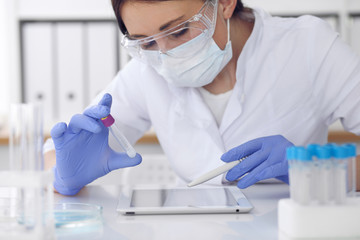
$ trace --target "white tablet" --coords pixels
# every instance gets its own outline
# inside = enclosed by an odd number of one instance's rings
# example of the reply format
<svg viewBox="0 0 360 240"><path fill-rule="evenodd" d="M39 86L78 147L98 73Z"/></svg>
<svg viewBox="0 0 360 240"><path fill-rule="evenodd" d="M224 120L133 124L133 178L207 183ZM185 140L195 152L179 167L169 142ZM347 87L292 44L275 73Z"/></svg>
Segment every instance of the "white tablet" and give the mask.
<svg viewBox="0 0 360 240"><path fill-rule="evenodd" d="M144 188L124 189L120 196L117 211L125 215L146 214L166 214L211 213L241 213L248 212L253 208L240 189L233 187L223 187L187 188L163 188L159 189L153 188Z"/></svg>

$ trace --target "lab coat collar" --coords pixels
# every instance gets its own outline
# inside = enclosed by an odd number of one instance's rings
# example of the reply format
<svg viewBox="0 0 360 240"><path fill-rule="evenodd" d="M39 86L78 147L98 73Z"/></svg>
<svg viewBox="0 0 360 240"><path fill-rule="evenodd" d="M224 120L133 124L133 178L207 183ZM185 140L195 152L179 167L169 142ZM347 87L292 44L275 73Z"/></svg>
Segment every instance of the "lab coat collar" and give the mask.
<svg viewBox="0 0 360 240"><path fill-rule="evenodd" d="M204 102L196 88L178 87L168 83L169 90L174 95L174 101L172 104L172 108L177 115L179 119L189 118L188 121L199 128L207 129L218 146L224 149L224 145L221 136L241 114L245 98L245 94L246 68L249 60L251 60L253 55L256 50L256 45L260 37L261 32L260 30L263 24L260 15L266 15L267 13L260 9L255 9L253 10L255 17L255 22L253 30L240 55L237 63L236 78L237 79L232 96L230 97L228 105L226 108L220 127L218 127L215 119L211 112Z"/></svg>
<svg viewBox="0 0 360 240"><path fill-rule="evenodd" d="M252 62L253 57L255 53L257 44L261 36L261 29L263 25L262 18L269 14L260 9L254 9L253 12L255 17L255 21L252 33L247 41L244 46L237 62L236 75L236 82L233 93L229 100L222 120L220 126L220 134L224 134L224 133L231 125L241 114L243 110L244 104L246 100L246 81L251 81L251 79L246 79L246 71L247 67L258 67L255 65L249 66Z"/></svg>
<svg viewBox="0 0 360 240"><path fill-rule="evenodd" d="M180 119L186 118L194 125L199 128L206 128L210 126L213 121L213 117L210 111L207 107L203 101L196 88L187 88L171 86L169 83L170 90L175 97L172 105L173 109Z"/></svg>

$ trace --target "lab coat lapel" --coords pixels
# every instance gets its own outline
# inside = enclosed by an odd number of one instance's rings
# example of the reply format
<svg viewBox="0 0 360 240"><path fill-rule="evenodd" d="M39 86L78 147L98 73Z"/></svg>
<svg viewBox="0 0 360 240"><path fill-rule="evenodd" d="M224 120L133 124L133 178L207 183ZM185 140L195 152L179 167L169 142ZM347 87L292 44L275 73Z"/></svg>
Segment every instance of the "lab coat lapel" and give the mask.
<svg viewBox="0 0 360 240"><path fill-rule="evenodd" d="M196 88L178 88L172 87L172 91L175 96L174 110L179 117L179 119L183 119L187 121L198 129L202 129L207 132L209 136L212 140L218 147L222 151L224 151L224 145L215 118L206 104L203 100Z"/></svg>
<svg viewBox="0 0 360 240"><path fill-rule="evenodd" d="M233 93L229 101L224 114L220 127L220 134L223 135L229 128L234 121L239 118L243 110L244 105L245 101L246 87L246 68L252 68L257 65L251 63L254 58L255 53L259 42L262 36L260 30L262 26L261 17L259 17L257 11L254 11L255 21L254 27L251 34L249 38L245 44L240 55L238 59L236 70L236 82ZM269 17L271 15L265 14Z"/></svg>
<svg viewBox="0 0 360 240"><path fill-rule="evenodd" d="M224 133L231 125L237 118L239 118L242 112L242 104L244 100L244 96L242 92L240 91L238 86L236 86L232 95L230 98L224 113L219 129L220 134L223 135Z"/></svg>

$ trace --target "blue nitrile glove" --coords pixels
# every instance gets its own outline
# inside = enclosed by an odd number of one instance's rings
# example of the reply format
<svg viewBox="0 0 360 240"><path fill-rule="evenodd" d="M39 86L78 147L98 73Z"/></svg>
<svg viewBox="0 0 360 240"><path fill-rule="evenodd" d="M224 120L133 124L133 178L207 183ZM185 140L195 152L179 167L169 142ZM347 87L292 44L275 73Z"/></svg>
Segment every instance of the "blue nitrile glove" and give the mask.
<svg viewBox="0 0 360 240"><path fill-rule="evenodd" d="M241 177L248 172L248 174L239 180L237 184L239 188L246 188L261 180L272 178L276 178L284 182L288 183L288 163L286 157L286 148L294 145L281 135L279 135L264 137L252 140L230 150L222 155L221 159L225 162L229 162L241 159L241 158L246 157L243 161L234 167L227 173L226 178L229 181L234 181Z"/></svg>
<svg viewBox="0 0 360 240"><path fill-rule="evenodd" d="M105 94L99 104L85 110L83 114L78 114L73 116L68 126L64 123L59 123L54 126L51 131L51 135L55 145L56 157L56 164L53 170L55 175L54 188L60 193L66 195L73 195L80 191L82 187L100 177L105 175L111 171L116 169L138 165L142 162L142 157L138 154L133 158L128 157L126 153L118 153L112 150L108 144L108 140L109 130L103 124L100 119L109 115L112 99L111 94Z"/></svg>

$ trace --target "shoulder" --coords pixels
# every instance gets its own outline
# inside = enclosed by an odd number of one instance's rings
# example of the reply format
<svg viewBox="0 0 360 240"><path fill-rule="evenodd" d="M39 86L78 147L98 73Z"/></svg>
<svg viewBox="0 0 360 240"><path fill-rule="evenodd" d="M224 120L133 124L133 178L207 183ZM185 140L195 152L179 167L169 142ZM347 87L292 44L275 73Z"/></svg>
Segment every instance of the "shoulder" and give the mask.
<svg viewBox="0 0 360 240"><path fill-rule="evenodd" d="M119 86L119 85L123 86L132 87L139 89L147 88L148 86L152 86L166 83L165 80L149 65L135 59L131 59L117 74L114 79L113 84Z"/></svg>
<svg viewBox="0 0 360 240"><path fill-rule="evenodd" d="M146 76L150 75L151 76L156 77L157 74L155 72L151 67L144 63L135 59L131 59L119 72L117 77L128 78L132 78L134 82L135 81L142 79L142 76Z"/></svg>
<svg viewBox="0 0 360 240"><path fill-rule="evenodd" d="M135 59L132 59L119 71L112 82L111 86L109 87L110 91L116 93L120 97L126 97L126 99L132 99L136 98L140 101L151 101L155 96L159 96L168 95L170 90L168 82L160 75L149 65Z"/></svg>
<svg viewBox="0 0 360 240"><path fill-rule="evenodd" d="M312 61L320 61L327 53L339 35L328 23L320 18L314 16L308 15L297 17L280 17L272 16L262 9L254 9L255 19L255 26L258 25L258 39L255 45L262 46L254 51L259 51L267 54L271 53L283 56L293 57L309 59ZM317 59L311 59L314 57Z"/></svg>
<svg viewBox="0 0 360 240"><path fill-rule="evenodd" d="M254 8L253 13L255 16L255 20L265 27L271 27L281 29L294 29L292 30L298 29L315 28L319 27L321 28L325 27L329 27L328 23L322 19L318 17L310 15L304 15L296 17L277 16L273 16L269 13L263 9L259 8Z"/></svg>
<svg viewBox="0 0 360 240"><path fill-rule="evenodd" d="M268 15L263 13L262 16L263 29L265 33L274 35L278 38L294 37L299 38L315 39L328 38L335 39L339 34L331 27L329 23L318 17L310 15L305 15L297 17L279 17Z"/></svg>

